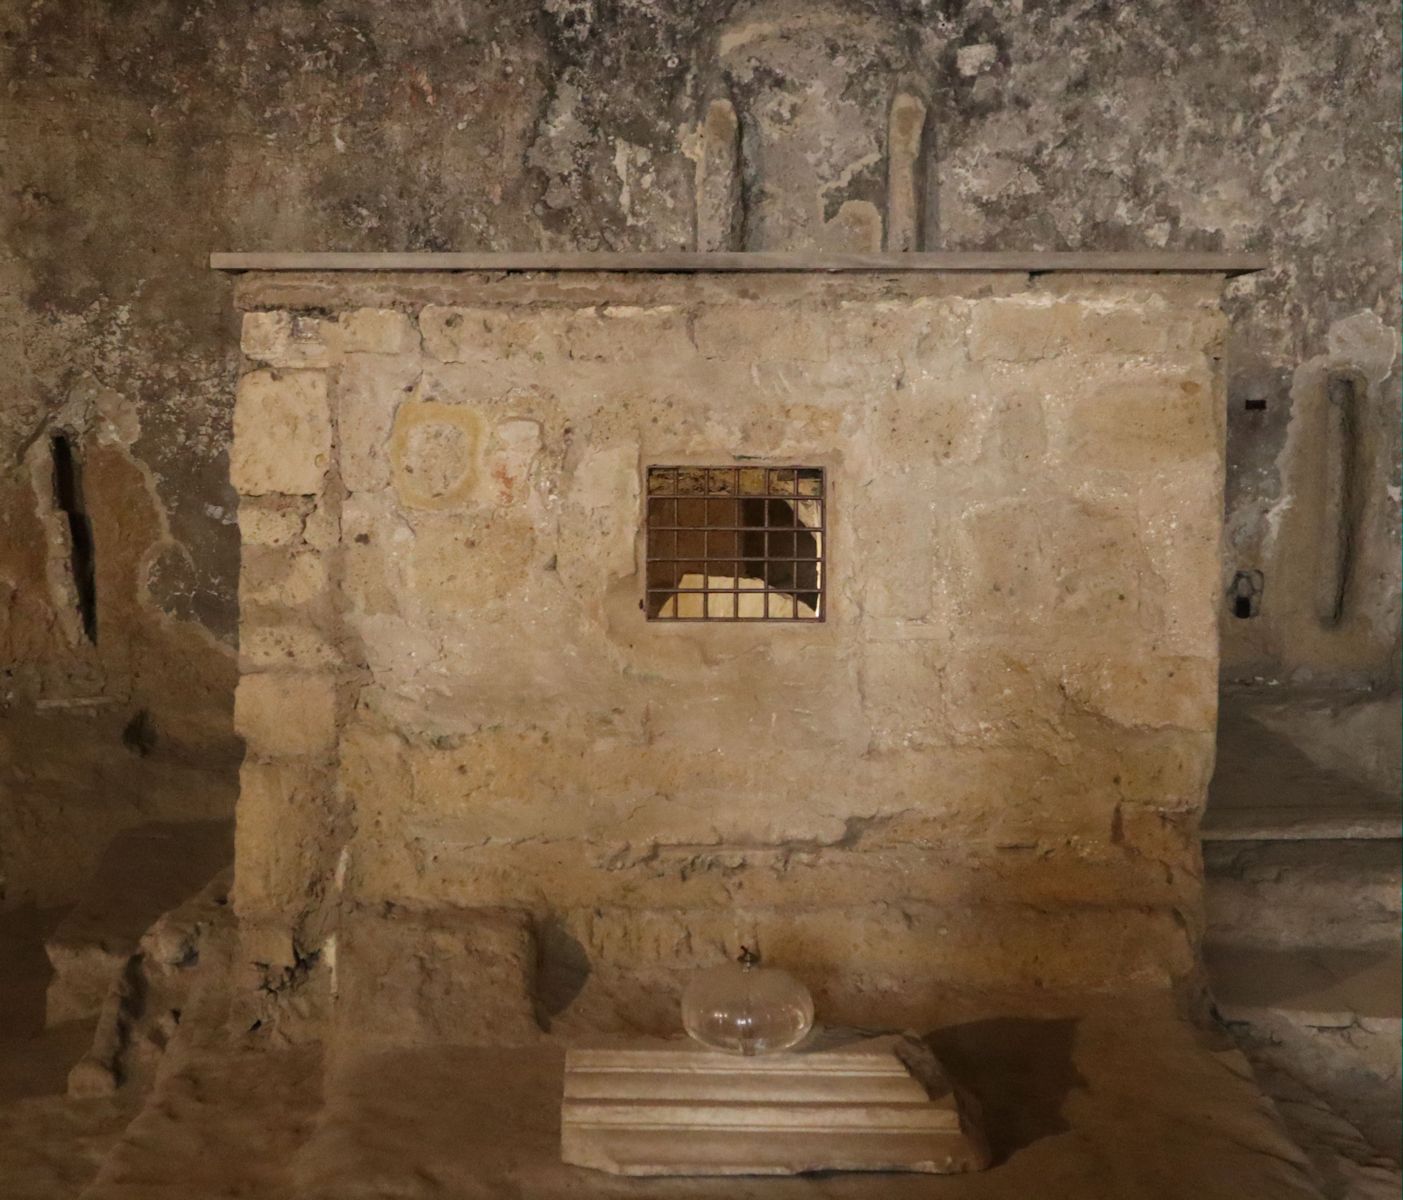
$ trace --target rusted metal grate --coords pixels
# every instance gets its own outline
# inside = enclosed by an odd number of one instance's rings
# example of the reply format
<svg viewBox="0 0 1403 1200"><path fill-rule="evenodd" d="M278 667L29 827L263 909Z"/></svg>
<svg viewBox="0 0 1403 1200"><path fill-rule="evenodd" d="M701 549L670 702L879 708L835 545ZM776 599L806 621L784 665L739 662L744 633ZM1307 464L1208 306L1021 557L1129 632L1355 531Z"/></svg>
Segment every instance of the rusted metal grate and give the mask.
<svg viewBox="0 0 1403 1200"><path fill-rule="evenodd" d="M824 470L816 466L649 466L646 475L646 614L649 620L820 621L825 618L826 491Z"/></svg>

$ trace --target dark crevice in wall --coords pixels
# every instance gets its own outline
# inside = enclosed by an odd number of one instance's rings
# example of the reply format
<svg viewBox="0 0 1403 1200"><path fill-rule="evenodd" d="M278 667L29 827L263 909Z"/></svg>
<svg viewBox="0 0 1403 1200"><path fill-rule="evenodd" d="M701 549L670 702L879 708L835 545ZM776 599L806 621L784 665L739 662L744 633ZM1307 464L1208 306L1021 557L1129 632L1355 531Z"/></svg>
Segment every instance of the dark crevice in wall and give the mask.
<svg viewBox="0 0 1403 1200"><path fill-rule="evenodd" d="M121 741L125 748L139 757L147 757L156 749L158 738L157 731L149 710L143 708L137 711L122 730Z"/></svg>
<svg viewBox="0 0 1403 1200"><path fill-rule="evenodd" d="M921 154L916 166L918 185L918 219L916 249L924 251L940 250L940 205L936 107L926 96L926 110L921 140Z"/></svg>
<svg viewBox="0 0 1403 1200"><path fill-rule="evenodd" d="M1232 615L1239 619L1251 619L1259 614L1261 597L1264 586L1264 575L1260 570L1236 571L1229 592Z"/></svg>
<svg viewBox="0 0 1403 1200"><path fill-rule="evenodd" d="M1354 568L1355 546L1361 524L1363 491L1358 478L1359 442L1358 385L1353 375L1338 373L1328 377L1325 412L1325 486L1323 499L1321 541L1322 568L1318 614L1322 626L1328 629L1337 628L1345 618Z"/></svg>
<svg viewBox="0 0 1403 1200"><path fill-rule="evenodd" d="M753 200L751 193L752 180L747 179L745 171L745 118L741 107L742 101L729 91L724 98L730 103L736 120L736 134L730 149L731 195L730 221L726 234L726 249L742 251L747 247L746 236L751 224Z"/></svg>
<svg viewBox="0 0 1403 1200"><path fill-rule="evenodd" d="M70 571L83 631L89 642L97 643L97 616L95 552L92 524L85 507L82 480L82 467L71 439L66 433L54 433L49 440L53 467L56 507L66 516L70 547Z"/></svg>
<svg viewBox="0 0 1403 1200"><path fill-rule="evenodd" d="M736 165L736 213L734 225L739 251L757 249L758 233L758 210L761 193L759 158L759 137L747 107L748 97L737 95L733 99L739 129Z"/></svg>

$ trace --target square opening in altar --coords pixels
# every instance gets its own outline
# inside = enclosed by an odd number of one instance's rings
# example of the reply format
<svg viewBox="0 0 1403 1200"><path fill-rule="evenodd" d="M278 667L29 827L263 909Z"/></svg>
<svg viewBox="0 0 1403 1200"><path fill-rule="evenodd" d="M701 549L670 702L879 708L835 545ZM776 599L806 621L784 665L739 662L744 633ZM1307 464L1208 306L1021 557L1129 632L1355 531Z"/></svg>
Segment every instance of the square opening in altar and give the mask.
<svg viewBox="0 0 1403 1200"><path fill-rule="evenodd" d="M824 582L826 571L825 473L821 467L739 464L722 466L656 465L647 467L646 492L647 595L644 608L649 620L820 621L825 617Z"/></svg>

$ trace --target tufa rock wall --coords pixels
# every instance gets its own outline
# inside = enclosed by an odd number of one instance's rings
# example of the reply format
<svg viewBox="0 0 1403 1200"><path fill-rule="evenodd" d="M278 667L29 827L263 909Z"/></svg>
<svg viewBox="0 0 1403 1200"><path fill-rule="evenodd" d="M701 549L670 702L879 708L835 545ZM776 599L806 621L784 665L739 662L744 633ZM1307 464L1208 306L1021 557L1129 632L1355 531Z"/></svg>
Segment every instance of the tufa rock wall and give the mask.
<svg viewBox="0 0 1403 1200"><path fill-rule="evenodd" d="M238 387L231 458L244 541L237 725L247 744L238 814L235 896L249 960L281 980L318 966L344 981L381 976L350 949L392 943L440 963L431 1009L463 978L442 940L467 911L522 913L540 947L540 961L503 948L491 961L530 961L547 1018L668 1026L679 972L751 941L810 980L830 1021L924 1021L941 987L1159 985L1191 974L1200 919L1196 824L1212 762L1224 428L1220 278L987 275L983 276L246 276L239 284L246 368ZM732 463L738 458L827 468L826 620L791 624L673 624L644 620L642 469L652 462Z"/></svg>
<svg viewBox="0 0 1403 1200"><path fill-rule="evenodd" d="M161 756L217 765L228 787L238 568L237 497L227 475L237 335L226 280L203 270L210 249L666 249L695 246L1250 249L1271 255L1271 271L1229 285L1227 545L1220 596L1226 676L1355 685L1395 679L1398 638L1398 1L1230 0L1190 12L1171 0L1125 5L889 0L792 4L718 0L601 6L590 0L320 6L281 0L257 8L168 0L117 6L90 0L0 4L5 186L0 205L0 601L0 702L14 717L0 777L0 888L6 904L40 895L24 864L55 834L79 879L119 819L100 811L114 779L94 769L78 782L90 799L66 811L32 801L30 784L75 737L114 750L135 721ZM97 646L82 635L65 517L55 506L51 438L71 439L93 536ZM1328 391L1340 375L1357 380L1345 496ZM1245 619L1233 617L1233 582L1262 582ZM1345 596L1339 619L1321 622L1321 586ZM145 788L123 774L116 786L137 798Z"/></svg>

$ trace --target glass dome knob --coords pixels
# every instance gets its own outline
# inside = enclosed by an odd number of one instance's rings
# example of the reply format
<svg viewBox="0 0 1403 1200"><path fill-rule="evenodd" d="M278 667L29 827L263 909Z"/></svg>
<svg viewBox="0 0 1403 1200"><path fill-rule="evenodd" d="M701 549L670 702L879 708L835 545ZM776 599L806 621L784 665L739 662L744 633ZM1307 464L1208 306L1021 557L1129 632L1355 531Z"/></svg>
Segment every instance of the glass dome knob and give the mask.
<svg viewBox="0 0 1403 1200"><path fill-rule="evenodd" d="M760 966L759 955L744 947L736 962L697 972L685 987L682 998L683 1026L691 1037L710 1048L746 1056L784 1051L800 1043L813 1025L813 1001L807 988L786 971Z"/></svg>

